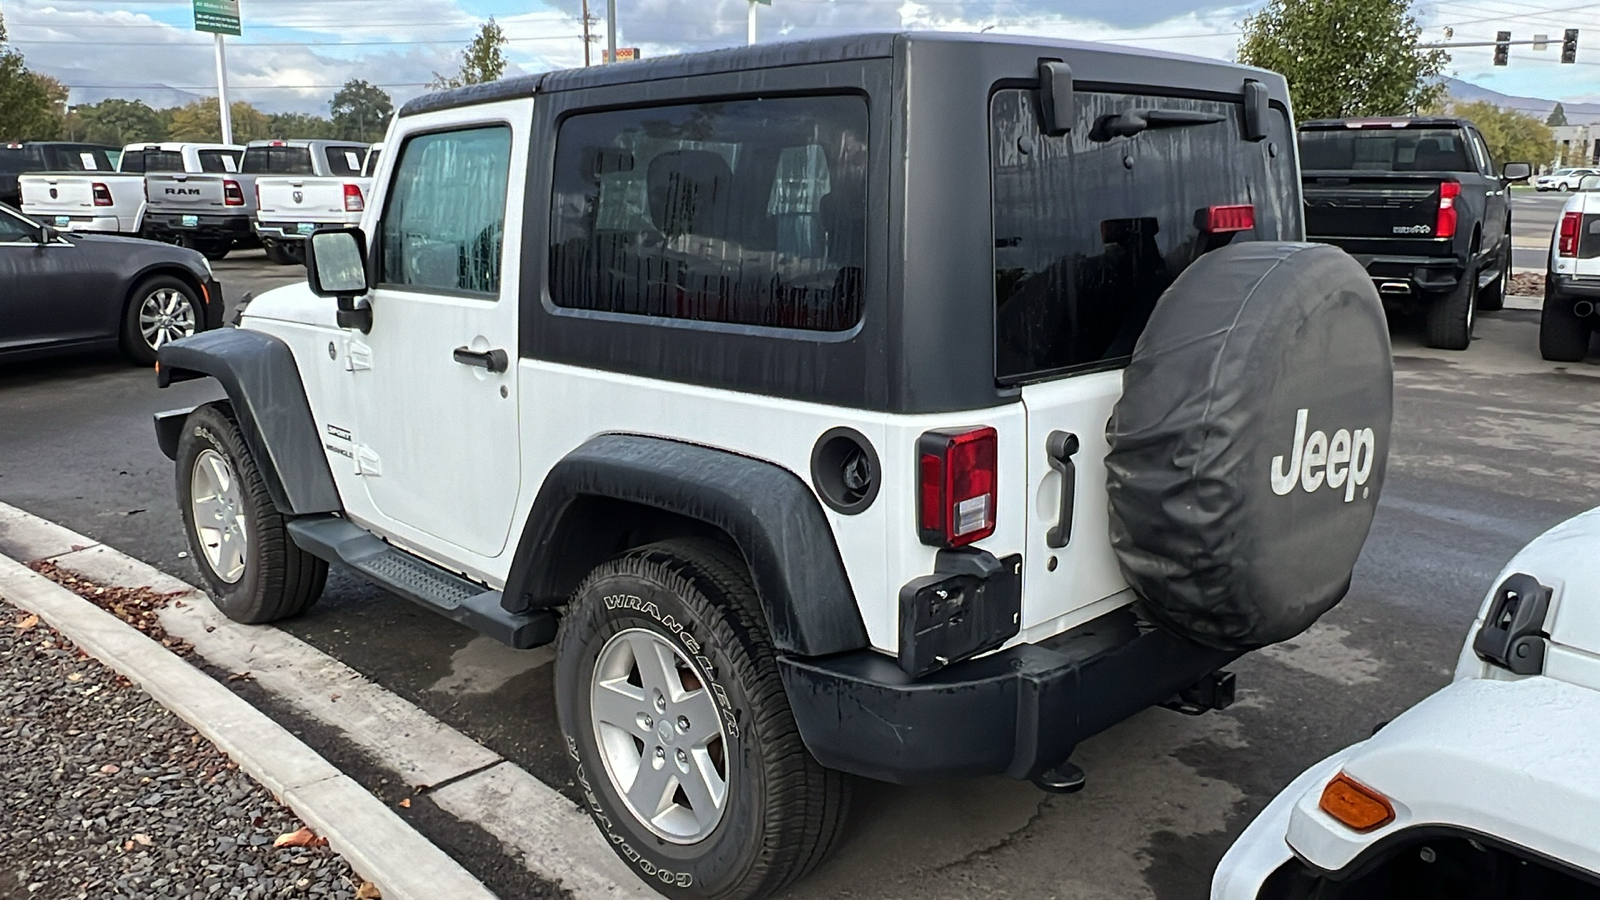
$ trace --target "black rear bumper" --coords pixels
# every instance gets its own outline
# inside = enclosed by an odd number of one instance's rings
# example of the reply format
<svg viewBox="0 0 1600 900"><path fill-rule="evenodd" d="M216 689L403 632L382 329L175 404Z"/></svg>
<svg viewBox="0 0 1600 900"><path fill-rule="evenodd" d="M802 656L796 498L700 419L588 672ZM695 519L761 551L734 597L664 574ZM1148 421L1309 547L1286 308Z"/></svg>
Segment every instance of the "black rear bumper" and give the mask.
<svg viewBox="0 0 1600 900"><path fill-rule="evenodd" d="M1386 298L1394 296L1396 291L1384 291L1384 285L1405 284L1407 292L1420 294L1449 291L1456 288L1465 270L1463 263L1454 257L1385 256L1353 254L1354 258L1362 264L1380 291Z"/></svg>
<svg viewBox="0 0 1600 900"><path fill-rule="evenodd" d="M892 658L867 650L823 658L779 658L780 673L799 729L809 751L825 766L893 783L914 783L979 775L1001 774L1029 779L1065 760L1077 744L1143 710L1170 699L1241 655L1198 645L1140 623L1131 609L1125 607L1041 643L1021 645L980 658L954 664L920 679L911 679Z"/></svg>
<svg viewBox="0 0 1600 900"><path fill-rule="evenodd" d="M253 241L255 237L251 218L247 213L235 214L189 214L158 212L147 212L143 224L144 230L153 236L168 237L186 236L203 239L229 239L235 241ZM185 224L186 218L196 223L192 225Z"/></svg>
<svg viewBox="0 0 1600 900"><path fill-rule="evenodd" d="M1578 277L1558 274L1551 277L1551 291L1561 297L1572 299L1600 300L1600 278L1590 277Z"/></svg>

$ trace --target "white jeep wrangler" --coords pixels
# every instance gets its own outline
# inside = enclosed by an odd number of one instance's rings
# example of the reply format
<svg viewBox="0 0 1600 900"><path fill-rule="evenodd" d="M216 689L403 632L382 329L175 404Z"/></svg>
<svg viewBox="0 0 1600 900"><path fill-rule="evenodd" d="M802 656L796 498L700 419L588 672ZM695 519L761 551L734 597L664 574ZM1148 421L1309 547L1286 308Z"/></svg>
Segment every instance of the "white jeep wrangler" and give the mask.
<svg viewBox="0 0 1600 900"><path fill-rule="evenodd" d="M1378 500L1391 427L1392 373L1382 306L1362 268L1337 249L1306 244L1288 93L1280 76L1224 63L1092 45L938 34L862 36L756 47L512 79L424 97L399 111L361 228L317 232L308 246L308 283L254 299L231 327L162 348L159 380L216 377L228 400L157 417L196 561L218 607L238 622L267 623L306 611L336 561L407 598L523 649L555 641L560 722L591 814L617 852L666 895L725 898L766 895L815 867L842 829L850 774L905 783L1000 772L1066 792L1084 781L1069 757L1078 742L1156 703L1198 713L1232 699L1227 663L1249 649L1296 635L1343 596Z"/></svg>

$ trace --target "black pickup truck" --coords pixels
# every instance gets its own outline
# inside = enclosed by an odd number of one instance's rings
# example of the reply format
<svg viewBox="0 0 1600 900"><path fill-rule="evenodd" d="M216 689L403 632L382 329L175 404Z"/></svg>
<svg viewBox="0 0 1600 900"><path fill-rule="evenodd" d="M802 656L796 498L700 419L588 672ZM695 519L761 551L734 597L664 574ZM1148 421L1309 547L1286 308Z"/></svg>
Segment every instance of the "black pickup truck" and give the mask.
<svg viewBox="0 0 1600 900"><path fill-rule="evenodd" d="M1532 172L1528 163L1508 163L1498 171L1481 134L1471 122L1456 117L1313 120L1300 124L1298 132L1308 239L1338 246L1362 263L1389 306L1426 310L1428 346L1464 350L1470 341L1477 309L1500 309L1512 263L1510 183L1527 179Z"/></svg>

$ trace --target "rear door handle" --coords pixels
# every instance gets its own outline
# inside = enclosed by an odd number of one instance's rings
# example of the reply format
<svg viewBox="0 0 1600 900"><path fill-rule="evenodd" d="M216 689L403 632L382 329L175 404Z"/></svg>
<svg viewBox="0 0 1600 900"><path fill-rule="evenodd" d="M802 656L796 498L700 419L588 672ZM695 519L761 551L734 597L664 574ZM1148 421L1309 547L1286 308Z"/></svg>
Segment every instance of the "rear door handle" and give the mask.
<svg viewBox="0 0 1600 900"><path fill-rule="evenodd" d="M1058 522L1049 528L1046 534L1046 543L1049 548L1063 548L1070 542L1072 529L1075 500L1076 467L1073 458L1081 446L1076 434L1062 431L1052 431L1048 437L1046 450L1050 466L1062 474L1062 483Z"/></svg>
<svg viewBox="0 0 1600 900"><path fill-rule="evenodd" d="M508 366L508 356L504 350L496 349L485 351L473 351L467 346L457 347L453 352L454 361L461 364L483 368L492 373L506 372Z"/></svg>

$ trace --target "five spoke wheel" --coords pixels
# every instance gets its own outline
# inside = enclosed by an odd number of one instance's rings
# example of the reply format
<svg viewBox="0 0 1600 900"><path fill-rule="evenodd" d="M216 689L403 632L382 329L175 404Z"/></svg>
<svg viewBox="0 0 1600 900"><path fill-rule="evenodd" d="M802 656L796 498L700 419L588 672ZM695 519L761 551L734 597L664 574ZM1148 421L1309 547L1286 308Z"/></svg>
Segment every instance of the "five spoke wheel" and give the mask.
<svg viewBox="0 0 1600 900"><path fill-rule="evenodd" d="M247 548L246 512L236 473L226 458L215 450L208 448L200 452L194 463L191 476L191 499L193 523L208 564L219 579L228 584L236 584L244 574Z"/></svg>

